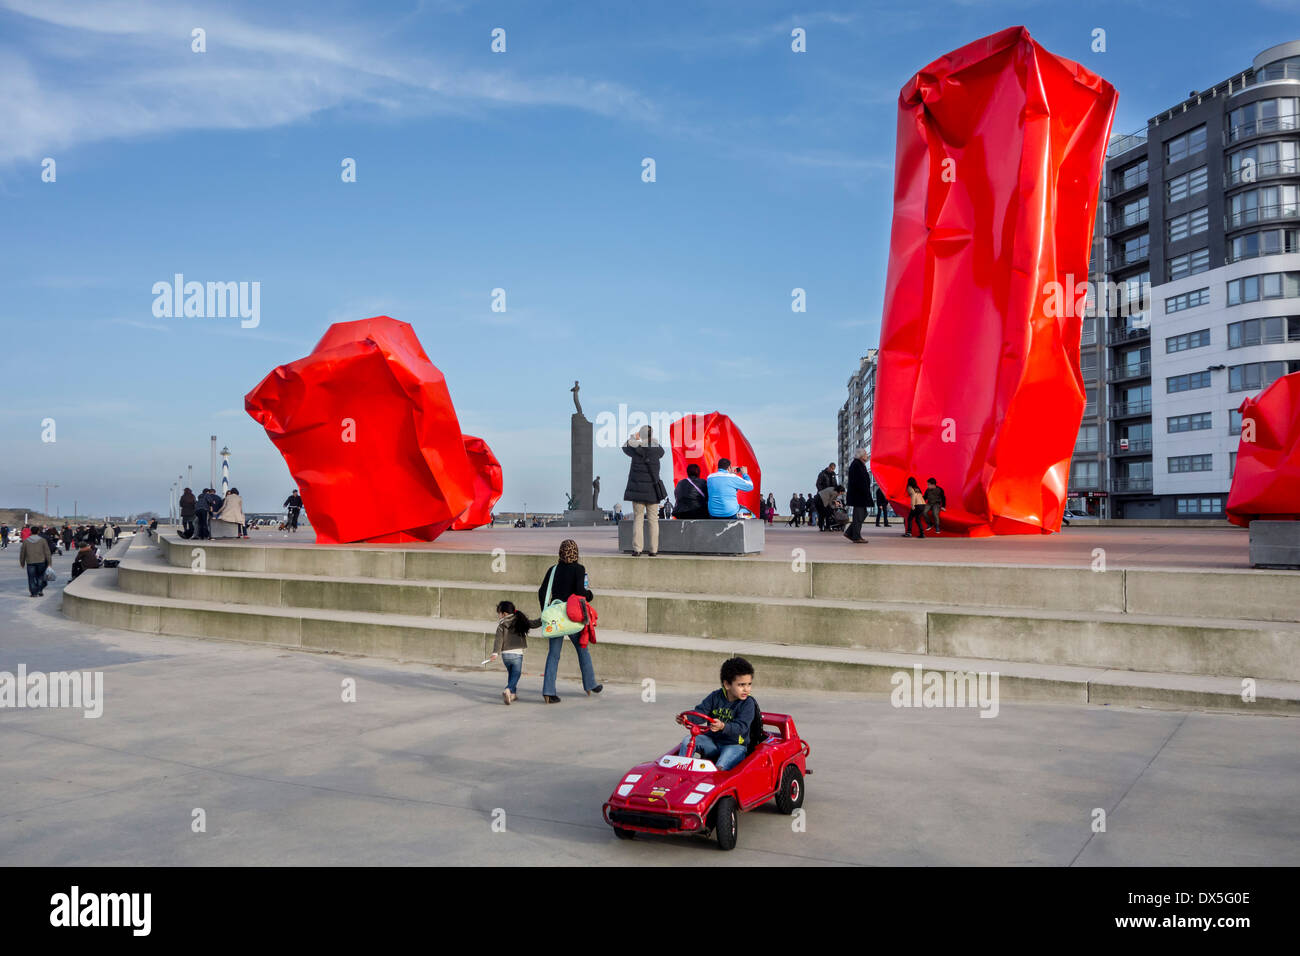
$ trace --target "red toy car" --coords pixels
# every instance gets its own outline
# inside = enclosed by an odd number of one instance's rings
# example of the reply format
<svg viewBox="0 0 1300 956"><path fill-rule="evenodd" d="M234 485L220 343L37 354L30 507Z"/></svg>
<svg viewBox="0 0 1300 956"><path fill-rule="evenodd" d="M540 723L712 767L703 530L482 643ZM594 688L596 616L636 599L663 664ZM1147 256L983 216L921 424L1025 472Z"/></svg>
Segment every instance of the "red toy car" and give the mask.
<svg viewBox="0 0 1300 956"><path fill-rule="evenodd" d="M681 713L691 734L689 756L678 756L676 747L655 762L639 764L626 773L603 807L604 818L620 839L633 839L636 833L707 835L714 830L720 849L731 850L737 843L739 813L756 808L775 798L778 811L789 815L802 805L809 743L799 737L791 716L760 711L755 723L750 752L732 770L718 770L712 761L693 757L696 737L706 730L711 717L692 710Z"/></svg>

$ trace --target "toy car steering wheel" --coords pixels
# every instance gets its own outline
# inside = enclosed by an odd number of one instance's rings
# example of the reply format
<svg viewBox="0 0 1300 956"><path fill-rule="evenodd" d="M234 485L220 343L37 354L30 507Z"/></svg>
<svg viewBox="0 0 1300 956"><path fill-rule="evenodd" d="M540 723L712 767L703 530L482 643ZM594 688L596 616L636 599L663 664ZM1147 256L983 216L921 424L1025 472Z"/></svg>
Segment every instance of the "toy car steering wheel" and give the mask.
<svg viewBox="0 0 1300 956"><path fill-rule="evenodd" d="M678 718L698 717L707 722L703 725L684 719L684 724L692 735L688 749L687 757L693 756L695 748L695 742L698 735L709 730L709 724L714 718L708 715L695 711L686 711L679 713Z"/></svg>

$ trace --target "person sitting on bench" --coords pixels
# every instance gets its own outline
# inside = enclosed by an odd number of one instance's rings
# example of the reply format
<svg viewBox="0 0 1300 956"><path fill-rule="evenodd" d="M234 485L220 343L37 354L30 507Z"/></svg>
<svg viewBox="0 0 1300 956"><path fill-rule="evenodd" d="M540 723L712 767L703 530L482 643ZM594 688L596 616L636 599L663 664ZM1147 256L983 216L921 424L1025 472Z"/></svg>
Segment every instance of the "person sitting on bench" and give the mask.
<svg viewBox="0 0 1300 956"><path fill-rule="evenodd" d="M687 476L678 482L674 490L675 501L672 512L672 517L678 519L705 519L709 518L708 505L708 494L705 482L700 479L700 466L693 463L687 466Z"/></svg>
<svg viewBox="0 0 1300 956"><path fill-rule="evenodd" d="M751 513L740 507L737 496L737 491L751 491L754 486L745 466L740 466L738 471L733 471L730 459L723 458L718 461L718 470L708 476L706 483L708 494L708 511L711 518L753 517Z"/></svg>

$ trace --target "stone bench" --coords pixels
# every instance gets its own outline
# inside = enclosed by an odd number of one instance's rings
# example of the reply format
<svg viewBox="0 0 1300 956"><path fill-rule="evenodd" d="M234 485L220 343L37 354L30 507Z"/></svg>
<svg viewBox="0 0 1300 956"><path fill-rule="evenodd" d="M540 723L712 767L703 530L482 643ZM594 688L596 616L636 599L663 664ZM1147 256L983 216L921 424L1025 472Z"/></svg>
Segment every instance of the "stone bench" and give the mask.
<svg viewBox="0 0 1300 956"><path fill-rule="evenodd" d="M658 521L659 535L659 554L697 554L742 555L762 552L765 541L765 524L757 519L664 519ZM618 524L619 550L630 554L633 550L633 520L626 517ZM643 529L647 536L648 546L648 529Z"/></svg>
<svg viewBox="0 0 1300 956"><path fill-rule="evenodd" d="M1272 520L1252 520L1249 527L1249 554L1252 567L1262 568L1300 569L1300 521Z"/></svg>

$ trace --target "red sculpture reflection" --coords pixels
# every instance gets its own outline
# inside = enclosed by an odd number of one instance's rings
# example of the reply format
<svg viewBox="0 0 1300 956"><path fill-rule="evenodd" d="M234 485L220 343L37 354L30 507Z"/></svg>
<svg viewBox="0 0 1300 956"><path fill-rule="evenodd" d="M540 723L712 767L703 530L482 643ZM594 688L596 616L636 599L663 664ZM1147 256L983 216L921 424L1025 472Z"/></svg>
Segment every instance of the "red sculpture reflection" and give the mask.
<svg viewBox="0 0 1300 956"><path fill-rule="evenodd" d="M741 506L758 516L761 493L761 469L751 446L741 431L728 416L715 411L706 415L687 415L670 425L670 441L673 459L673 479L675 484L685 478L687 466L692 463L699 464L703 479L713 472L719 459L726 458L735 466L745 465L755 488L748 492L738 492L737 498Z"/></svg>
<svg viewBox="0 0 1300 956"><path fill-rule="evenodd" d="M472 504L451 526L451 530L468 530L491 523L492 510L503 494L503 478L502 467L493 452L483 439L467 435L463 437L466 454L475 472L473 487L474 498Z"/></svg>
<svg viewBox="0 0 1300 956"><path fill-rule="evenodd" d="M1086 282L1095 211L1116 95L1111 85L1077 64L1047 52L1019 26L976 41L926 66L902 88L899 101L894 212L877 375L871 466L876 479L898 511L906 513L906 479L935 477L948 493L943 534L985 535L1058 531L1066 497L1068 469L1086 398L1079 363L1081 283Z"/></svg>
<svg viewBox="0 0 1300 956"><path fill-rule="evenodd" d="M1241 403L1242 433L1226 508L1229 522L1247 527L1253 519L1300 520L1300 372L1293 372L1280 378L1255 398L1247 398Z"/></svg>
<svg viewBox="0 0 1300 956"><path fill-rule="evenodd" d="M319 543L431 541L443 532L473 503L475 478L444 377L426 356L411 326L384 316L331 325L309 356L273 370L245 399L246 411L266 429L296 481Z"/></svg>

